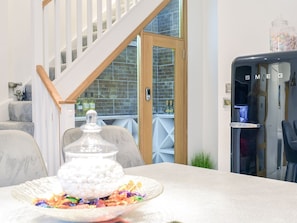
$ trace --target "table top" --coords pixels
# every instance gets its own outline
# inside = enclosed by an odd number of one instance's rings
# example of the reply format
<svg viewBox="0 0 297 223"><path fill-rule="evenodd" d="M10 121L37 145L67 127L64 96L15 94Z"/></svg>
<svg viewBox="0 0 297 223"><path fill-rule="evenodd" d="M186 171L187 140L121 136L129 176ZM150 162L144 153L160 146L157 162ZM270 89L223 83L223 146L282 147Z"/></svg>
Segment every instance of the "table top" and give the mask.
<svg viewBox="0 0 297 223"><path fill-rule="evenodd" d="M145 203L138 208L122 216L122 218L131 223L148 223L152 222L156 223L167 223L175 221L186 223L207 222L222 222L235 223L252 222L278 222L297 222L297 184L293 183L257 177L206 169L179 164L167 163L160 163L124 169L126 174L142 176L152 178L158 181L163 185L164 189L163 193L156 198ZM35 213L13 198L10 193L13 187L0 187L0 214L1 222L18 223L26 222L43 223L61 223L61 221Z"/></svg>

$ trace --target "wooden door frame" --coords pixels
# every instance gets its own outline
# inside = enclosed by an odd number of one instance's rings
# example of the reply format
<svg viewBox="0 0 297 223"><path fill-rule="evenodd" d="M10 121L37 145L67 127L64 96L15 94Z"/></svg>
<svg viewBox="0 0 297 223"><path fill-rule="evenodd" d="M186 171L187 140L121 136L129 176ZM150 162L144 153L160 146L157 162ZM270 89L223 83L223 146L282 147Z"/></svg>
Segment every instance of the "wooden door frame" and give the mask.
<svg viewBox="0 0 297 223"><path fill-rule="evenodd" d="M185 44L183 39L144 32L140 33L140 47L137 48L141 50L139 61L140 61L139 80L139 96L138 100L139 108L138 112L139 114L139 148L146 164L152 163L152 150L153 146L152 141L152 135L153 131L152 126L152 100L146 101L145 98L145 88L150 88L152 93L153 85L152 77L153 73L152 67L153 51L153 46L175 49L175 65L174 88L174 134L174 158L176 163L187 164L187 80L185 52Z"/></svg>

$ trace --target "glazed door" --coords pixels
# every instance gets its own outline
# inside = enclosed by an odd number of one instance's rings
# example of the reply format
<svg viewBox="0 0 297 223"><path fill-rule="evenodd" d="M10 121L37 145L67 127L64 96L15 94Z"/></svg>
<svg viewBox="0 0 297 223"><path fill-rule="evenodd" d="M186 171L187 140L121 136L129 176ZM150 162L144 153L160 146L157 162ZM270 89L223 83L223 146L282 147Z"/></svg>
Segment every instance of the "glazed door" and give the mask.
<svg viewBox="0 0 297 223"><path fill-rule="evenodd" d="M184 61L184 41L178 38L171 37L148 33L142 33L141 38L141 66L139 78L139 147L146 163L172 162L181 163L187 163L187 139L186 116L187 112L186 87L186 79Z"/></svg>

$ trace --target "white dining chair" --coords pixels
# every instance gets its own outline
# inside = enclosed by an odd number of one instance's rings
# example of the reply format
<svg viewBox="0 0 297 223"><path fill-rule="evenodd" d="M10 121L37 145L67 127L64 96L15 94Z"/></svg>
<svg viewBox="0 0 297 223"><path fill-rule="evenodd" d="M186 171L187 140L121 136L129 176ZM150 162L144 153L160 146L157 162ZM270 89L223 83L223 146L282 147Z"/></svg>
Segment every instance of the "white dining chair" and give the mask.
<svg viewBox="0 0 297 223"><path fill-rule="evenodd" d="M136 166L143 165L145 164L139 150L131 133L126 129L119 126L107 125L102 127L100 133L101 137L108 142L114 144L119 150L117 154L117 160L122 166L124 168ZM63 135L62 146L64 148L69 144L75 141L81 137L83 133L80 128L72 128L65 131Z"/></svg>
<svg viewBox="0 0 297 223"><path fill-rule="evenodd" d="M19 130L0 130L0 186L7 186L19 184L28 181L39 178L48 176L48 172L38 145L33 137L29 134L23 131Z"/></svg>

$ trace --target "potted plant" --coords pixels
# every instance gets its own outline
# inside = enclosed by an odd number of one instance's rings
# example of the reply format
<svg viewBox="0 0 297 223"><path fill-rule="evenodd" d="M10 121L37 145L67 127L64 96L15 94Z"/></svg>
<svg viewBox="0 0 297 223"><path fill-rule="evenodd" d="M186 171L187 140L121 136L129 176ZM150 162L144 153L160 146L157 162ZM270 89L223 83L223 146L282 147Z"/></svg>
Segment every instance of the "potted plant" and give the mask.
<svg viewBox="0 0 297 223"><path fill-rule="evenodd" d="M193 166L200 167L204 168L213 169L214 166L209 154L203 153L205 152L202 152L195 154L191 161L191 165Z"/></svg>

